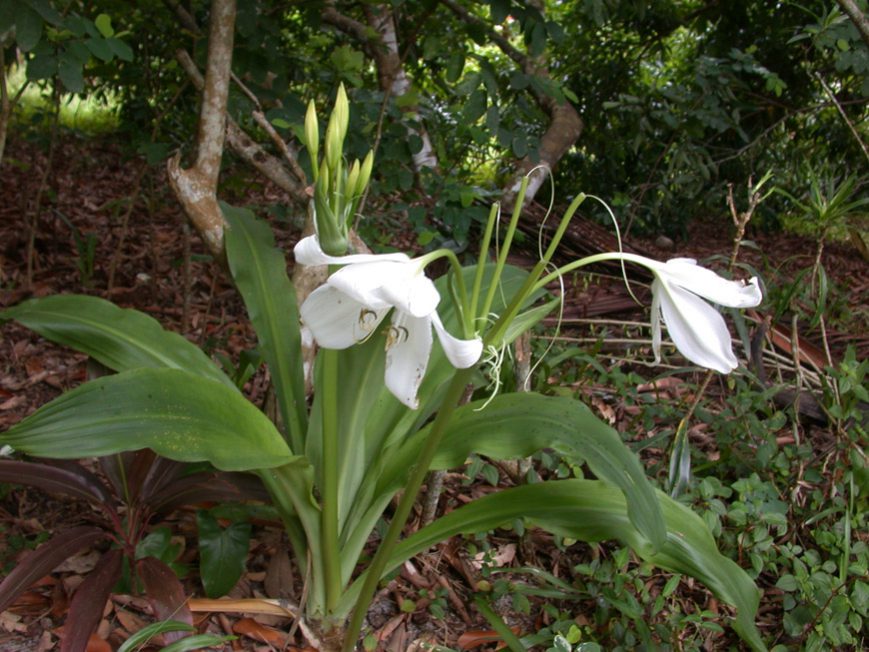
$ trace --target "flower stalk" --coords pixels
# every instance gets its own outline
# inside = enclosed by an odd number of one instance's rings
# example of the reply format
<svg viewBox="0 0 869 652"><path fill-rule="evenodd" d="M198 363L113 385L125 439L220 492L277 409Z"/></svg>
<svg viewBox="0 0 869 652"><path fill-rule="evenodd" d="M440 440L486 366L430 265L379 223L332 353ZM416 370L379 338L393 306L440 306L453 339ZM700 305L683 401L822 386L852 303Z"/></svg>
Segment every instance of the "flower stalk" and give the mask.
<svg viewBox="0 0 869 652"><path fill-rule="evenodd" d="M415 465L411 469L404 491L386 533L368 569L347 629L342 652L353 652L365 617L378 584L406 523L451 418L457 407L474 372L473 368L456 370L449 385L428 437Z"/></svg>

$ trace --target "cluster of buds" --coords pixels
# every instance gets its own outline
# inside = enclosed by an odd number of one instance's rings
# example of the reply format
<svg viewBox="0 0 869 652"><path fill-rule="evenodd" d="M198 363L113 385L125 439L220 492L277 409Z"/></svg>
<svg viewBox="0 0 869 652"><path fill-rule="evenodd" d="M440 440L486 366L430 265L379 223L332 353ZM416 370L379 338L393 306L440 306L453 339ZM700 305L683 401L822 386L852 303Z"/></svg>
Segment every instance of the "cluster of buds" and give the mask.
<svg viewBox="0 0 869 652"><path fill-rule="evenodd" d="M326 254L337 256L347 253L348 231L370 178L373 164L373 152L369 151L363 161L356 160L348 167L343 160L343 148L349 122L349 106L343 83L338 90L336 100L325 133L325 150L323 158L319 159L319 127L313 100L309 103L305 121L305 134L306 146L310 157L314 184L314 202L315 222L320 245Z"/></svg>

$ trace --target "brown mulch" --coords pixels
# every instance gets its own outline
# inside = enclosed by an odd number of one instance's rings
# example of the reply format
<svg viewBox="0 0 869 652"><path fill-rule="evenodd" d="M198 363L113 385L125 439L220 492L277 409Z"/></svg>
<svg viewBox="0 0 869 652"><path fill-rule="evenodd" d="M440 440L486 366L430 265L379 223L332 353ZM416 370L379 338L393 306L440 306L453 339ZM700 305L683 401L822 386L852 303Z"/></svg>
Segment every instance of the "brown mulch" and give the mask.
<svg viewBox="0 0 869 652"><path fill-rule="evenodd" d="M65 136L59 143L34 233L31 284L27 284L27 248L41 176L47 161L45 145L14 139L8 144L0 172L0 309L30 297L69 292L93 294L144 311L214 354L223 353L233 358L257 343L239 298L217 264L205 258L199 238L184 227L185 219L159 168L147 171L140 193L131 199L131 182L138 174L142 162L127 157L117 143ZM476 611L471 598L481 578L479 566L457 542L448 542L405 566L374 603L369 625L383 636L383 649L405 651L419 638L448 645L485 643L489 627ZM86 377L86 357L53 344L10 322L0 332L0 430L4 430L61 393L79 385ZM0 617L0 650L59 650L58 639L70 595L82 578L82 570L76 568L51 574ZM11 563L48 532L78 518L83 509L34 490L6 489L0 493L0 564ZM504 554L505 565L537 565L567 577L573 565L605 553L605 547L577 545L564 552L542 533L520 538L505 532L489 539L494 550ZM232 650L305 649L300 635L287 642L288 619L222 614L201 617L200 630L239 635ZM752 233L758 249L743 249L743 259L760 271L776 271L785 280L812 262L813 243L793 235ZM238 597L265 595L274 557L286 554L286 541L279 525L266 523L256 527L246 573L232 595ZM845 293L843 302L865 318L869 281L866 262L846 245L829 244L824 259L829 275ZM91 650L112 649L138 627L151 621L149 606L139 597L113 596ZM657 257L690 256L702 259L730 252L731 230L727 222L694 223L691 239L672 250L659 249L653 241L633 241L636 247ZM248 178L229 201L265 206L287 202L281 190ZM571 300L579 317L590 313L584 307L625 296L610 286L576 288ZM488 491L485 485L464 486L461 474L448 476L441 506L459 506L471 494ZM187 560L195 562L195 523L192 511L182 510L166 523L187 542ZM549 622L536 601L529 617L515 616L509 604L501 605L508 623L527 633ZM869 351L869 328L856 335L838 333L834 324L828 334L837 355L849 343ZM279 245L288 252L299 233L290 221L271 220ZM83 268L79 247L91 236L96 239L93 271ZM304 573L291 567L285 579L299 595ZM635 307L621 304L617 315L641 315ZM191 595L202 592L193 576L185 581ZM122 219L129 199L136 201L127 225ZM265 384L257 376L249 388L260 394ZM716 640L710 633L710 645L731 643L730 634ZM116 268L113 288L107 288L109 269ZM706 609L710 596L697 596L696 603ZM594 610L580 603L571 606L578 613ZM434 600L442 609L435 618L430 606ZM510 482L509 473L501 471L502 482ZM649 580L662 586L666 579Z"/></svg>

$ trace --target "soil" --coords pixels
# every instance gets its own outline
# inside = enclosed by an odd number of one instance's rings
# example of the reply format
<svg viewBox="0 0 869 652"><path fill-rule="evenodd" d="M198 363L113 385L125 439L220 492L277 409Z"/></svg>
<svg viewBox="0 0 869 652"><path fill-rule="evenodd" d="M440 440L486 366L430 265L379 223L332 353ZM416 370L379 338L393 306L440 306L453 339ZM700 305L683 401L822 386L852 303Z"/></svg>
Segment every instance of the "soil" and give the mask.
<svg viewBox="0 0 869 652"><path fill-rule="evenodd" d="M135 188L144 164L114 142L63 134L43 186L48 164L46 142L11 139L0 172L0 308L55 293L87 293L151 314L167 328L181 333L213 355L234 358L257 343L241 302L219 265L207 257L197 235L189 229L160 168L146 168L139 189ZM419 649L419 641L487 650L497 638L475 608L472 597L482 574L462 542L451 540L406 565L376 600L369 617L370 630L381 639L381 649L401 651ZM58 395L81 384L88 377L86 356L52 344L11 321L0 329L0 426L3 431ZM84 563L53 572L0 616L0 651L57 649L70 595L86 573ZM8 570L48 533L89 517L87 507L31 489L0 486L0 569ZM864 356L869 350L869 276L866 261L847 244L828 244L822 261L837 290L835 301L841 317L827 325L827 340L834 358L850 343ZM197 614L198 630L237 635L230 647L237 650L306 650L305 640L286 618L228 613ZM578 563L605 553L607 547L578 544L563 549L540 531L520 537L506 530L490 537L489 544L501 555L504 567L537 566L559 576ZM794 235L749 233L757 247L744 248L740 259L761 273L787 280L813 262L816 243ZM730 256L732 228L727 219L693 223L690 240L662 248L653 240L634 240L629 244L658 257L689 256L705 260ZM279 524L266 521L256 525L246 572L232 597L264 596L275 557L286 556L287 544ZM89 650L112 650L130 633L153 618L146 602L137 596L114 595ZM228 184L227 201L258 206L283 206L288 198L272 186L238 172ZM496 603L507 622L523 635L545 626L550 617L533 598L527 614L517 613L508 602ZM448 474L440 508L450 508L492 488L484 482L466 483L462 473ZM162 523L187 542L188 560L195 563L195 510L186 508ZM278 245L288 252L299 235L294 219L271 219ZM293 596L300 595L304 573L288 565L285 572ZM724 634L709 633L709 649L724 649L736 641L729 630ZM713 598L695 587L691 597L700 609L719 609ZM259 402L266 384L260 373L245 388ZM195 573L184 580L188 595L202 595ZM593 301L586 288L572 294L576 305ZM643 319L644 312L635 308L610 316ZM582 623L583 600L568 606ZM800 333L821 346L817 329ZM510 483L508 469L500 468L500 483ZM394 244L413 242L412 234L405 233ZM667 578L649 580L662 586ZM599 403L599 411L613 408Z"/></svg>

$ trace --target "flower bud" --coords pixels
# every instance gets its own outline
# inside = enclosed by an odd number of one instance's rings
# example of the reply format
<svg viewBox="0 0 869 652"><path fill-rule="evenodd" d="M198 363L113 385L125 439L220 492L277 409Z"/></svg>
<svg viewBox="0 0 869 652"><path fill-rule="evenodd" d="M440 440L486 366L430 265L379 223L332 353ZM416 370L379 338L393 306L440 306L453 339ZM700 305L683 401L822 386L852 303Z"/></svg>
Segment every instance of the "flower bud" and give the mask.
<svg viewBox="0 0 869 652"><path fill-rule="evenodd" d="M370 150L366 156L361 166L360 171L357 188L357 194L361 195L365 190L370 179L373 166L373 150Z"/></svg>
<svg viewBox="0 0 869 652"><path fill-rule="evenodd" d="M336 117L337 126L342 144L346 135L349 124L349 103L343 83L341 83L337 92L335 106L333 111Z"/></svg>
<svg viewBox="0 0 869 652"><path fill-rule="evenodd" d="M338 165L343 155L343 146L349 123L349 103L342 83L338 90L335 103L327 126L325 138L325 155L330 169L334 171L338 169Z"/></svg>
<svg viewBox="0 0 869 652"><path fill-rule="evenodd" d="M345 188L345 198L350 199L356 195L361 194L358 186L358 182L360 173L360 164L357 158L352 165L348 173Z"/></svg>
<svg viewBox="0 0 869 652"><path fill-rule="evenodd" d="M311 161L311 166L315 182L317 177L317 163L319 144L319 134L318 123L314 101L312 99L308 105L304 126L304 130L306 145Z"/></svg>

